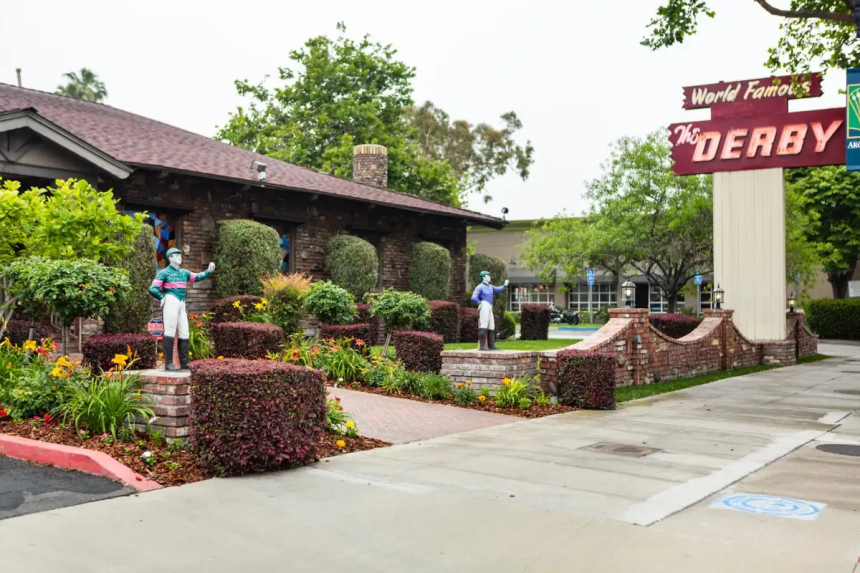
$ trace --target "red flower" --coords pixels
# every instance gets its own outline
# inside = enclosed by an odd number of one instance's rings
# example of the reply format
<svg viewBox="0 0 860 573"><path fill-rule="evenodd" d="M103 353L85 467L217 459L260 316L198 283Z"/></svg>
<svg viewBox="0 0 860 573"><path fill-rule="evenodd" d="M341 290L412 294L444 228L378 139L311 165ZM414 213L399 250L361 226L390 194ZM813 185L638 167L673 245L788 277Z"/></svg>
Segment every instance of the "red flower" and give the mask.
<svg viewBox="0 0 860 573"><path fill-rule="evenodd" d="M7 417L7 413L4 409L0 408L0 418L2 418Z"/></svg>
<svg viewBox="0 0 860 573"><path fill-rule="evenodd" d="M46 354L46 350L43 348L39 348L37 351L40 355L45 356Z"/></svg>
<svg viewBox="0 0 860 573"><path fill-rule="evenodd" d="M53 418L52 417L50 414L44 414L43 417L44 421L48 422L49 421Z"/></svg>
<svg viewBox="0 0 860 573"><path fill-rule="evenodd" d="M36 417L35 415L33 419L37 421L41 418L37 415Z"/></svg>
<svg viewBox="0 0 860 573"><path fill-rule="evenodd" d="M196 323L198 327L202 327L203 325L204 324L200 321L199 321Z"/></svg>
<svg viewBox="0 0 860 573"><path fill-rule="evenodd" d="M58 349L59 348L57 343L55 341L53 344L53 350L56 352Z"/></svg>

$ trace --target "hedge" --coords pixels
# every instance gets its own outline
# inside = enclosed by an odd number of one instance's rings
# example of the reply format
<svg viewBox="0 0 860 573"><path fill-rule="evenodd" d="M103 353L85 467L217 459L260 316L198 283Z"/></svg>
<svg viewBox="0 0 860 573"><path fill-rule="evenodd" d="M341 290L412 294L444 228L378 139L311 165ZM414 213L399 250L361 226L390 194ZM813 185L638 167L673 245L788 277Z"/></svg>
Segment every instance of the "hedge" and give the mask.
<svg viewBox="0 0 860 573"><path fill-rule="evenodd" d="M808 327L816 334L823 339L860 340L860 299L819 299L804 304Z"/></svg>
<svg viewBox="0 0 860 573"><path fill-rule="evenodd" d="M191 446L198 454L209 473L224 476L266 471L310 462L315 459L322 434L326 428L325 375L319 371L272 361L228 360L200 360L191 364L191 391L194 398L191 402L189 420Z"/></svg>
<svg viewBox="0 0 860 573"><path fill-rule="evenodd" d="M471 281L467 284L468 294L468 304L473 304L470 300L475 287L482 281L479 275L481 271L488 270L491 274L492 284L496 286L502 285L507 278L507 264L500 259L489 255L476 254L469 257L469 271L468 276ZM498 325L502 323L507 306L508 294L507 290L496 294L494 298L493 311L496 324Z"/></svg>
<svg viewBox="0 0 860 573"><path fill-rule="evenodd" d="M375 344L375 340L373 337L376 331L374 325L370 323L357 323L346 325L320 325L319 337L326 340L331 339L337 340L346 339L353 339L352 346L357 350L363 352L367 352L369 348ZM363 344L361 345L355 343L360 340Z"/></svg>
<svg viewBox="0 0 860 573"><path fill-rule="evenodd" d="M543 305L533 305L530 304L522 306L521 313L521 323L520 340L547 340L550 321L550 311L548 307Z"/></svg>
<svg viewBox="0 0 860 573"><path fill-rule="evenodd" d="M409 290L430 300L447 300L450 295L451 258L449 250L437 244L428 242L418 242L413 246L410 270L410 286Z"/></svg>
<svg viewBox="0 0 860 573"><path fill-rule="evenodd" d="M444 349L443 336L433 333L413 331L395 331L393 336L397 359L402 361L404 368L409 371L431 372L436 373L440 372L442 364L441 354Z"/></svg>
<svg viewBox="0 0 860 573"><path fill-rule="evenodd" d="M327 246L326 269L333 283L344 288L360 301L366 293L375 290L379 276L379 262L376 249L372 244L365 240L355 236L345 235L338 235L331 239Z"/></svg>
<svg viewBox="0 0 860 573"><path fill-rule="evenodd" d="M246 310L253 309L253 305L262 301L261 297L253 295L240 295L217 300L213 303L212 310L211 323L239 322L241 319L242 312L234 306L235 302L239 301Z"/></svg>
<svg viewBox="0 0 860 573"><path fill-rule="evenodd" d="M140 359L132 366L136 370L151 369L157 366L157 342L155 337L149 334L130 334L108 334L92 336L84 342L82 350L83 358L83 364L88 367L94 372L107 371L115 366L112 361L117 354L128 355L129 347Z"/></svg>
<svg viewBox="0 0 860 573"><path fill-rule="evenodd" d="M479 313L477 309L466 307L459 307L459 342L478 342Z"/></svg>
<svg viewBox="0 0 860 573"><path fill-rule="evenodd" d="M517 323L510 312L505 312L501 324L496 324L497 332L497 338L501 340L507 339L515 336Z"/></svg>
<svg viewBox="0 0 860 573"><path fill-rule="evenodd" d="M428 324L428 331L437 334L442 335L445 343L452 343L457 341L459 324L458 309L457 305L451 302L439 300L431 300L427 302L430 309L430 318Z"/></svg>
<svg viewBox="0 0 860 573"><path fill-rule="evenodd" d="M650 323L660 332L669 337L677 339L681 338L694 331L699 326L700 321L697 317L688 315L678 314L658 313L660 314L650 314L649 319Z"/></svg>
<svg viewBox="0 0 860 573"><path fill-rule="evenodd" d="M218 223L213 252L213 260L217 266L214 276L219 298L246 294L257 295L262 294L262 278L279 272L279 262L282 256L279 236L275 229L259 222L248 220L225 220Z"/></svg>
<svg viewBox="0 0 860 573"><path fill-rule="evenodd" d="M557 392L559 402L564 405L585 409L610 410L615 409L615 376L616 358L611 355L592 352L585 352L569 349L558 352L556 360L557 372Z"/></svg>
<svg viewBox="0 0 860 573"><path fill-rule="evenodd" d="M275 325L258 323L228 322L229 323L211 323L211 331L216 355L228 358L262 359L267 358L269 352L278 352L284 344L285 339L283 329Z"/></svg>
<svg viewBox="0 0 860 573"><path fill-rule="evenodd" d="M19 346L29 339L30 322L25 320L12 319L7 322L4 337L8 337L13 345ZM51 336L51 331L46 325L35 323L33 327L34 331L32 339L38 341Z"/></svg>
<svg viewBox="0 0 860 573"><path fill-rule="evenodd" d="M372 345L378 345L384 343L384 331L381 319L371 317L369 304L364 303L357 303L357 317L352 324L358 324L369 323L371 327L370 340Z"/></svg>
<svg viewBox="0 0 860 573"><path fill-rule="evenodd" d="M156 274L156 253L153 241L153 229L148 225L144 225L137 237L129 254L122 258L121 262L116 267L125 269L128 273L131 289L122 299L109 306L109 312L103 316L106 333L144 333L153 315L152 298L148 290Z"/></svg>

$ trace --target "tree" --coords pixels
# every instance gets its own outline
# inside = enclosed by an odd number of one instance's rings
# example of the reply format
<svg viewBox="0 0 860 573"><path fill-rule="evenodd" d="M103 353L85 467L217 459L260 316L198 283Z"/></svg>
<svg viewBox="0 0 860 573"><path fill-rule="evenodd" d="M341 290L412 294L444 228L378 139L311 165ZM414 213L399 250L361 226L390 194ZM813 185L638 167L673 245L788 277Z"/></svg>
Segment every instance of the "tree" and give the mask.
<svg viewBox="0 0 860 573"><path fill-rule="evenodd" d="M569 277L579 276L587 267L603 268L618 274L641 274L658 287L667 300L669 312L676 312L678 296L697 270L707 274L712 268L713 235L711 178L706 176L678 177L672 173L668 142L663 131L656 131L644 139L624 137L615 144L602 177L589 182L586 196L593 202L591 212L579 221L562 215L546 223L540 231L529 233L521 256L528 265L546 278L559 268Z"/></svg>
<svg viewBox="0 0 860 573"><path fill-rule="evenodd" d="M371 317L379 318L384 322L387 332L382 356L387 356L388 349L393 331L398 330L407 330L425 326L430 318L430 309L426 299L416 293L396 291L392 288L387 288L381 292L368 294L367 299L369 303Z"/></svg>
<svg viewBox="0 0 860 573"><path fill-rule="evenodd" d="M422 106L407 108L406 113L408 120L417 133L422 152L432 160L446 160L454 170L460 182L460 197L475 193L483 193L487 185L493 178L505 175L509 170L515 172L524 180L528 178L534 150L530 141L523 148L514 141L513 134L522 128L522 123L513 111L500 116L504 127L497 129L483 123L474 126L464 120L451 121L450 116L428 100ZM492 199L491 195L484 194L485 203Z"/></svg>
<svg viewBox="0 0 860 573"><path fill-rule="evenodd" d="M107 98L108 93L104 83L100 81L97 75L87 68L83 68L78 72L71 72L67 73L62 76L68 80L66 85L61 85L57 87L56 93L77 99L96 102L102 102Z"/></svg>
<svg viewBox="0 0 860 573"><path fill-rule="evenodd" d="M839 69L860 66L860 43L856 37L856 30L852 16L856 0L791 0L790 5L787 9L775 7L770 0L754 0L758 5L768 13L781 19L780 28L782 32L776 46L770 48L766 65L774 73L784 70L795 76L805 75L819 68L824 72L831 68ZM667 0L665 4L659 7L655 18L649 23L650 35L643 40L642 44L654 50L682 43L686 38L696 33L699 20L703 15L713 19L715 13L705 0Z"/></svg>
<svg viewBox="0 0 860 573"><path fill-rule="evenodd" d="M345 25L338 24L340 36L333 40L325 36L310 38L301 49L291 51L289 57L295 67L279 67L279 78L284 85L271 90L244 80L235 82L238 93L251 99L247 108L239 107L217 134L218 139L288 162L343 177L352 177L353 148L357 144L379 144L388 148L389 188L457 206L468 193L481 191L491 178L505 173L515 165L523 177L527 177L532 151L530 144L524 150L514 144L511 135L522 126L513 112L502 117L506 124L501 130L479 125L473 128L464 122L468 132L463 138L442 137L440 133L450 128L445 114L445 125L437 123L433 138L421 138L415 128L417 115L411 111L415 69L398 60L393 46L372 42L367 34L358 43L344 37ZM456 151L447 142L452 139L459 145Z"/></svg>
<svg viewBox="0 0 860 573"><path fill-rule="evenodd" d="M131 290L116 302L110 305L109 311L104 319L106 333L137 333L144 332L148 323L152 317L152 298L147 289L156 275L156 254L153 239L152 228L147 225L143 225L129 254L114 266L125 269L128 274L131 286Z"/></svg>
<svg viewBox="0 0 860 573"><path fill-rule="evenodd" d="M832 288L834 298L847 298L849 282L853 276L860 253L860 174L847 172L840 166L792 169L787 173L788 189L799 197L800 210L808 212L811 218L805 233L815 249Z"/></svg>

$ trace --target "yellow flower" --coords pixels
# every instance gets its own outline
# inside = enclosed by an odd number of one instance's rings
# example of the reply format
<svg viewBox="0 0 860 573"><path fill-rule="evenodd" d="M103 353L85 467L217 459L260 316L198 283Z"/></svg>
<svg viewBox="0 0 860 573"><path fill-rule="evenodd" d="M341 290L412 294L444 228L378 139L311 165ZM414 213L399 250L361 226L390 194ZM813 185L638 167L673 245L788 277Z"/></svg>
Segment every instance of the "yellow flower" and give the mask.
<svg viewBox="0 0 860 573"><path fill-rule="evenodd" d="M502 382L504 386L509 386L512 382L513 381L509 378L504 378Z"/></svg>
<svg viewBox="0 0 860 573"><path fill-rule="evenodd" d="M11 348L12 346L11 342L9 336L5 337L2 343L0 343L0 347L6 346Z"/></svg>
<svg viewBox="0 0 860 573"><path fill-rule="evenodd" d="M55 377L60 378L64 376L64 371L58 366L57 366L51 371L51 375Z"/></svg>
<svg viewBox="0 0 860 573"><path fill-rule="evenodd" d="M67 356L62 356L57 360L56 365L58 367L73 368L73 366L70 361L69 361Z"/></svg>
<svg viewBox="0 0 860 573"><path fill-rule="evenodd" d="M37 342L33 340L28 340L24 343L23 347L25 350L34 351L37 349Z"/></svg>
<svg viewBox="0 0 860 573"><path fill-rule="evenodd" d="M120 354L116 354L112 361L112 363L122 367L126 366L128 360L128 356L126 355Z"/></svg>
<svg viewBox="0 0 860 573"><path fill-rule="evenodd" d="M482 395L481 394L478 398L479 401L484 402L486 400L486 396Z"/></svg>
<svg viewBox="0 0 860 573"><path fill-rule="evenodd" d="M265 305L261 303L255 303L254 306L256 310L261 311L265 308Z"/></svg>
<svg viewBox="0 0 860 573"><path fill-rule="evenodd" d="M352 420L350 420L345 423L345 427L348 429L352 428L356 425L355 424Z"/></svg>
<svg viewBox="0 0 860 573"><path fill-rule="evenodd" d="M471 386L472 385L472 381L467 381L466 384L467 385Z"/></svg>
<svg viewBox="0 0 860 573"><path fill-rule="evenodd" d="M458 388L463 388L464 384L462 383L457 383L456 386Z"/></svg>
<svg viewBox="0 0 860 573"><path fill-rule="evenodd" d="M263 305L267 305L269 301L265 298L263 298L262 297L261 302Z"/></svg>
<svg viewBox="0 0 860 573"><path fill-rule="evenodd" d="M8 370L12 368L12 364L11 361L7 363L6 368Z"/></svg>
<svg viewBox="0 0 860 573"><path fill-rule="evenodd" d="M218 355L217 360L224 360L224 357L223 356L219 356Z"/></svg>
<svg viewBox="0 0 860 573"><path fill-rule="evenodd" d="M344 440L338 440L336 443L337 447L342 448L344 448L346 444Z"/></svg>
<svg viewBox="0 0 860 573"><path fill-rule="evenodd" d="M242 305L241 301L238 300L234 302L232 306L237 309L242 309Z"/></svg>

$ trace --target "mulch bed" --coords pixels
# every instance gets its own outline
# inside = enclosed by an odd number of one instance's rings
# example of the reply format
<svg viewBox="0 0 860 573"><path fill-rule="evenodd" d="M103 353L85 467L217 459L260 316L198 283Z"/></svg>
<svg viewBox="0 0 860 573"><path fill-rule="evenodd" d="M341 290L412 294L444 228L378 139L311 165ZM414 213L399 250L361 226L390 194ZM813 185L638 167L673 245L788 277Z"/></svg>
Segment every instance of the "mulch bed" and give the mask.
<svg viewBox="0 0 860 573"><path fill-rule="evenodd" d="M34 427L30 422L15 423L10 420L0 420L0 433L24 438L99 451L107 454L139 474L164 486L177 486L204 480L212 477L206 473L202 463L195 454L185 449L177 452L169 452L166 442L155 446L147 435L139 435L135 444L121 443L104 443L97 437L82 441L72 430L50 421ZM378 440L360 436L350 438L324 433L317 456L320 459L360 451L389 446L391 444ZM146 451L151 451L156 461L150 468L140 456ZM342 448L337 446L337 441L343 439L346 445ZM133 445L134 451L126 451Z"/></svg>
<svg viewBox="0 0 860 573"><path fill-rule="evenodd" d="M509 408L503 408L496 406L492 399L485 402L477 402L470 406L461 405L452 400L435 400L407 393L395 394L389 394L383 388L360 385L345 385L341 387L351 390L428 403L451 406L519 417L531 419L574 411L577 408L561 405L553 405L541 406L534 403L529 409Z"/></svg>

